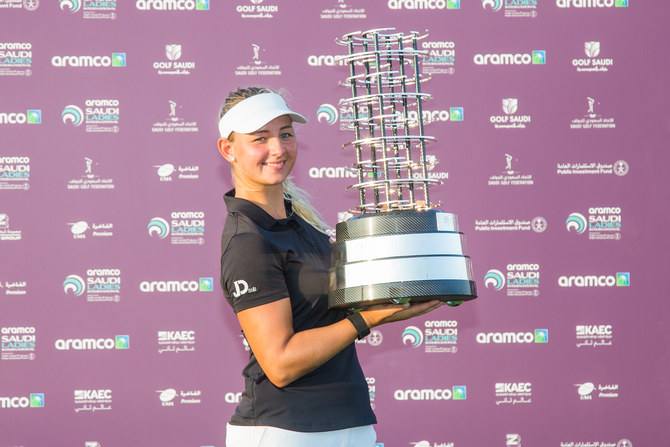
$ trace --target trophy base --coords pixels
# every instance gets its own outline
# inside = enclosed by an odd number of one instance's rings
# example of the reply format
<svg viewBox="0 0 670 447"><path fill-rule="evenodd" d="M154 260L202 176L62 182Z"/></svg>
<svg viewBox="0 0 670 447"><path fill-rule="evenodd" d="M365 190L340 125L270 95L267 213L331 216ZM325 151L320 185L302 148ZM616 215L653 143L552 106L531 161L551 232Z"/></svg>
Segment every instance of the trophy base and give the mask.
<svg viewBox="0 0 670 447"><path fill-rule="evenodd" d="M422 302L434 300L439 300L454 305L476 298L476 286L473 281L455 280L435 280L433 281L418 281L398 282L358 286L334 291L329 294L329 307L346 309L369 306L379 304L415 302Z"/></svg>
<svg viewBox="0 0 670 447"><path fill-rule="evenodd" d="M336 228L337 239L332 247L330 277L329 308L350 309L385 303L421 302L438 299L454 306L477 297L476 286L473 278L470 258L464 254L464 235L458 231L455 215L434 210L424 211L403 211L363 215L338 224Z"/></svg>

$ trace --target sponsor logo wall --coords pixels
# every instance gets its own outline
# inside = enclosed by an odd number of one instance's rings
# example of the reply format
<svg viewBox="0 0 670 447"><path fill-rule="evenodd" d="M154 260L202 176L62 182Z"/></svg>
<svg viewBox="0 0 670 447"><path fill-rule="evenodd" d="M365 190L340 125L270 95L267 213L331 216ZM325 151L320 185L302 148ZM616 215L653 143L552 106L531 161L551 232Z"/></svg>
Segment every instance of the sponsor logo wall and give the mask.
<svg viewBox="0 0 670 447"><path fill-rule="evenodd" d="M300 152L293 174L331 226L349 217L358 198L346 188L358 181L352 149L354 109L339 102L351 92L338 84L350 74L337 57L346 53L334 40L353 31L390 26L404 32L428 30L429 36L419 42L422 89L433 97L422 106L426 134L436 138L426 147L427 176L438 183L430 191L443 210L458 214L478 284L479 299L402 322L378 327L356 344L377 418L378 447L577 447L626 447L668 444L670 313L665 284L669 240L662 224L670 219L668 88L667 44L670 3L615 0L414 0L289 2L277 0L137 0L130 1L0 0L0 447L62 446L107 447L126 445L224 447L225 427L244 389L241 374L249 349L219 287L219 240L226 212L222 196L231 187L230 170L216 149L218 112L227 93L240 86L257 85L284 90L290 105L309 119L308 125L295 125ZM255 285L240 279L237 294L251 293Z"/></svg>

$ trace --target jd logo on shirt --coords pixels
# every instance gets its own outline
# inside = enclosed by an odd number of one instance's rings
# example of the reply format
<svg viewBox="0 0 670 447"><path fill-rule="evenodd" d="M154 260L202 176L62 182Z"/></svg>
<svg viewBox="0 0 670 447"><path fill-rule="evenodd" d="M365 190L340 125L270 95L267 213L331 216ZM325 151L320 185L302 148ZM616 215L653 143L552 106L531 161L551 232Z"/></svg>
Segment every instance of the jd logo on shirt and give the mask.
<svg viewBox="0 0 670 447"><path fill-rule="evenodd" d="M234 297L237 298L242 295L249 292L254 292L256 291L256 287L249 288L248 284L246 281L242 280L238 280L234 282L235 291L233 294Z"/></svg>

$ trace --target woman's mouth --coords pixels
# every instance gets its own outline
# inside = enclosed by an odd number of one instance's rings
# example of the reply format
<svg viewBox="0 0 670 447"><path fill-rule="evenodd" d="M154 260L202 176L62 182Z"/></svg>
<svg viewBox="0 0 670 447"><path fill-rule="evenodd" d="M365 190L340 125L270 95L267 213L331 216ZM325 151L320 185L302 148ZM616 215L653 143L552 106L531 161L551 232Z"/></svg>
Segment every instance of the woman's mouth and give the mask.
<svg viewBox="0 0 670 447"><path fill-rule="evenodd" d="M266 162L263 164L266 166L273 169L280 169L285 165L286 161L284 160L285 161Z"/></svg>

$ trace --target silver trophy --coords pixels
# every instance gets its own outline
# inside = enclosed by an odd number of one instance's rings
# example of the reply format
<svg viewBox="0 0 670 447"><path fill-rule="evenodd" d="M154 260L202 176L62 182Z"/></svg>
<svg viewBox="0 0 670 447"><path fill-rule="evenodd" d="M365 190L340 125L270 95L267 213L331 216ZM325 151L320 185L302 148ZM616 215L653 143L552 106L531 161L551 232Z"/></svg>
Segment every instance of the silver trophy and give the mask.
<svg viewBox="0 0 670 447"><path fill-rule="evenodd" d="M340 58L349 68L350 74L342 84L351 88L351 98L341 100L341 105L353 109L353 118L349 126L354 132L354 140L343 146L355 149L356 159L353 167L357 174L357 183L348 187L357 189L360 203L352 212L355 216L336 225L336 240L332 247L332 259L330 273L329 307L347 309L391 302L398 303L438 299L453 305L476 298L476 286L473 277L470 258L464 252L464 234L458 231L457 216L434 209L441 205L432 203L429 196L429 186L440 181L429 178L428 171L436 163L435 158L426 155L426 146L435 139L425 135L422 102L433 97L421 91L421 82L426 80L419 74L419 58L426 52L418 50L417 42L427 37L416 32L405 34L385 28L347 34L336 42L347 47L349 54Z"/></svg>

